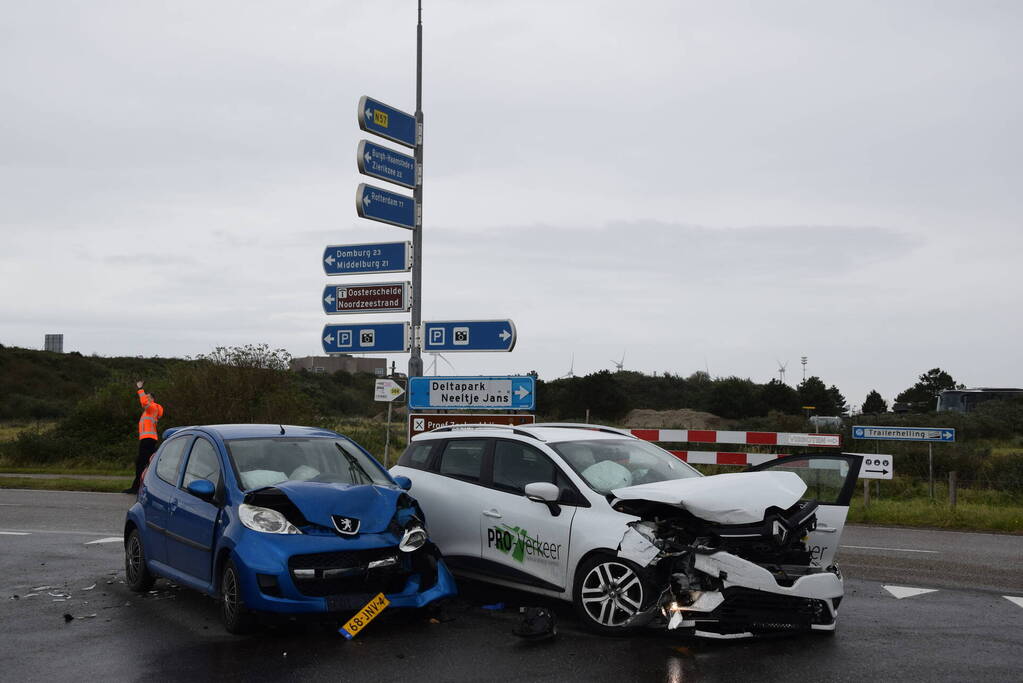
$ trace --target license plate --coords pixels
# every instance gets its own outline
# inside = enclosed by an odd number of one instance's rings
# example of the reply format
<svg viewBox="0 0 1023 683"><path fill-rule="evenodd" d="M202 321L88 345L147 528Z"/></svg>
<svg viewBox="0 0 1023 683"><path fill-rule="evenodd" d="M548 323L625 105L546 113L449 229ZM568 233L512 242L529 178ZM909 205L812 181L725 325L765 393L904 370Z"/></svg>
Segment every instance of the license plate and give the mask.
<svg viewBox="0 0 1023 683"><path fill-rule="evenodd" d="M345 624L339 629L339 633L349 640L353 638L374 619L390 604L384 594L380 593L372 599L365 605Z"/></svg>

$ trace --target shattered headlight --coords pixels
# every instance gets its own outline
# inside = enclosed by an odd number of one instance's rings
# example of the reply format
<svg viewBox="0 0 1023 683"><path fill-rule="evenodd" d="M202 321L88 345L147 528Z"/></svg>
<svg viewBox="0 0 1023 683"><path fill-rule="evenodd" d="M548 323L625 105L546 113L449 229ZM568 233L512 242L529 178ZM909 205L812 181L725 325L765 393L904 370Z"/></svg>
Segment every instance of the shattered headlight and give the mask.
<svg viewBox="0 0 1023 683"><path fill-rule="evenodd" d="M272 509L242 503L239 507L239 518L244 526L255 531L276 534L301 534L302 532L289 522L281 512Z"/></svg>
<svg viewBox="0 0 1023 683"><path fill-rule="evenodd" d="M422 547L427 542L427 536L426 531L421 527L415 526L406 529L398 547L402 552L412 552Z"/></svg>

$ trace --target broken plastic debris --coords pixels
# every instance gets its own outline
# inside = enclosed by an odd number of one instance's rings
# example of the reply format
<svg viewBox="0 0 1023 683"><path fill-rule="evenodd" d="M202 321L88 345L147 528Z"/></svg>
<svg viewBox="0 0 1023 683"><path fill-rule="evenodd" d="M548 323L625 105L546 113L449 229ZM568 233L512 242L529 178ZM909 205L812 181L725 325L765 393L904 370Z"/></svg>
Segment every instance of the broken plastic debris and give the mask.
<svg viewBox="0 0 1023 683"><path fill-rule="evenodd" d="M67 601L67 598L53 598L52 601L55 602L62 602Z"/></svg>
<svg viewBox="0 0 1023 683"><path fill-rule="evenodd" d="M81 590L86 591L92 590L96 587L96 583L93 583L93 584L87 587L81 589Z"/></svg>
<svg viewBox="0 0 1023 683"><path fill-rule="evenodd" d="M53 588L54 587L49 585L46 585L42 586L36 587L31 590L35 591L39 591L48 590Z"/></svg>
<svg viewBox="0 0 1023 683"><path fill-rule="evenodd" d="M18 594L13 594L10 599L13 600L19 600L20 598Z"/></svg>
<svg viewBox="0 0 1023 683"><path fill-rule="evenodd" d="M546 640L557 635L556 619L554 615L549 609L542 607L524 607L519 610L523 615L523 619L517 627L513 630L513 634L528 640Z"/></svg>
<svg viewBox="0 0 1023 683"><path fill-rule="evenodd" d="M98 615L96 613L92 613L94 614L82 615L75 618L79 619L89 619L94 618Z"/></svg>
<svg viewBox="0 0 1023 683"><path fill-rule="evenodd" d="M23 598L33 597L38 595L40 594L36 592L32 592L24 595Z"/></svg>
<svg viewBox="0 0 1023 683"><path fill-rule="evenodd" d="M439 624L441 623L439 619L432 617L429 619L429 623L434 624Z"/></svg>
<svg viewBox="0 0 1023 683"><path fill-rule="evenodd" d="M643 567L647 566L660 553L660 549L649 541L646 536L630 526L624 533L619 546L618 556L631 561Z"/></svg>
<svg viewBox="0 0 1023 683"><path fill-rule="evenodd" d="M668 630L672 630L677 628L681 625L684 620L683 612L679 611L673 613L672 617L671 617L667 626Z"/></svg>
<svg viewBox="0 0 1023 683"><path fill-rule="evenodd" d="M488 610L497 611L505 609L505 603L501 602L497 602L489 605L482 605L482 609Z"/></svg>
<svg viewBox="0 0 1023 683"><path fill-rule="evenodd" d="M69 623L74 620L74 618L71 614L67 613L64 613L63 616L65 623Z"/></svg>

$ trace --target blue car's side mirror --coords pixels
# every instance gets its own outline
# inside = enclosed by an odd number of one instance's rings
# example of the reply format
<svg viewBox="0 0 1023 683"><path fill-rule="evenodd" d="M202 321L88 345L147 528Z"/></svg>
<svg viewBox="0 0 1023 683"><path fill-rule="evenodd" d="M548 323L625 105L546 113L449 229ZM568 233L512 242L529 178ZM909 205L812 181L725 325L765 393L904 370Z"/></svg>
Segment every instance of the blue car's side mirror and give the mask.
<svg viewBox="0 0 1023 683"><path fill-rule="evenodd" d="M216 488L212 482L206 479L196 479L189 483L186 488L188 492L203 500L211 500L215 494Z"/></svg>
<svg viewBox="0 0 1023 683"><path fill-rule="evenodd" d="M410 478L406 476L401 475L393 476L393 479L398 486L406 491L410 490L412 486L412 482Z"/></svg>

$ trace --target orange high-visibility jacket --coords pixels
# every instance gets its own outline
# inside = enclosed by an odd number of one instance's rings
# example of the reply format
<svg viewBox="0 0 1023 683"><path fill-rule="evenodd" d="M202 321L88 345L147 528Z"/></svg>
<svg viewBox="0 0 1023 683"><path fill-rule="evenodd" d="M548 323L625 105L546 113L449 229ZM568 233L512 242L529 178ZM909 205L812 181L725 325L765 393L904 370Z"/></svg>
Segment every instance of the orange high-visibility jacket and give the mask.
<svg viewBox="0 0 1023 683"><path fill-rule="evenodd" d="M151 396L141 389L137 392L141 404L144 409L138 423L139 439L158 439L157 424L158 419L162 417L164 411L162 406L154 401Z"/></svg>

